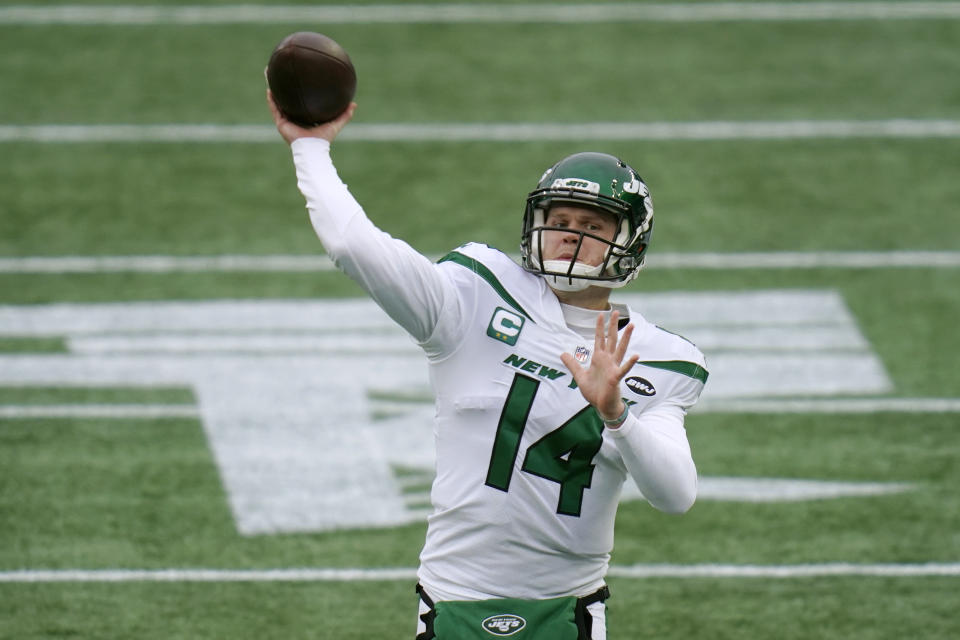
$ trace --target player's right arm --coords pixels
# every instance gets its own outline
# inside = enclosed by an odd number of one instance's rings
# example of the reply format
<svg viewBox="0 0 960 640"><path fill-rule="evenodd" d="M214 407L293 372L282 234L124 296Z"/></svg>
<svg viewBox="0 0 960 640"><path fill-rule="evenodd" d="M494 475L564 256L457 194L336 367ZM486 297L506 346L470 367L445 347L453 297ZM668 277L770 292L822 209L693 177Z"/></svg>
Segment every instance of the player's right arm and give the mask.
<svg viewBox="0 0 960 640"><path fill-rule="evenodd" d="M431 261L404 242L392 237L375 226L338 176L330 155L330 144L351 118L356 105L352 103L345 113L335 120L311 129L305 129L286 120L276 107L268 92L268 102L280 135L291 145L299 188L306 200L311 222L326 251L338 268L358 283L388 314L421 344L431 337L434 344L438 342L433 334L441 315L446 315L445 327L458 326L459 305L455 287Z"/></svg>

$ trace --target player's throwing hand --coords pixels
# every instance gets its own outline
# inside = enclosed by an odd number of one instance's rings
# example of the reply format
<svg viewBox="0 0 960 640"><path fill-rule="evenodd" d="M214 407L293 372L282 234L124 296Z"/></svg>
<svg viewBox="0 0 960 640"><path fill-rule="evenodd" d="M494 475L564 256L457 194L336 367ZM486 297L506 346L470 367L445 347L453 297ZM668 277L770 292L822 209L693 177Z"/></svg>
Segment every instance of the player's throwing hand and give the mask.
<svg viewBox="0 0 960 640"><path fill-rule="evenodd" d="M357 106L356 102L351 102L345 111L334 120L309 129L300 126L288 120L282 113L274 101L271 91L267 88L267 102L277 129L285 141L289 144L298 138L309 137L323 138L331 143L343 128L350 121Z"/></svg>

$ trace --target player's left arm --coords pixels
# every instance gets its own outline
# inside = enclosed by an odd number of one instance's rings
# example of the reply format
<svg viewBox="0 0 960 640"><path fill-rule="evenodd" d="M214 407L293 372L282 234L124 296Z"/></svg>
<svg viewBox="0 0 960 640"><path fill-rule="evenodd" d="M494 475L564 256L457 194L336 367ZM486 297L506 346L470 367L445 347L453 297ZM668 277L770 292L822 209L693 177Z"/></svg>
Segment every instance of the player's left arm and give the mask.
<svg viewBox="0 0 960 640"><path fill-rule="evenodd" d="M695 501L698 487L697 471L692 455L684 424L686 407L675 401L667 401L646 409L639 415L630 414L625 422L617 429L608 429L628 471L646 500L654 507L663 512L680 514L689 510Z"/></svg>
<svg viewBox="0 0 960 640"><path fill-rule="evenodd" d="M684 513L694 504L697 491L697 473L684 426L685 411L695 403L703 386L702 381L680 377L666 398L637 415L629 411L621 395L621 381L639 359L638 355L626 356L634 325L628 325L619 337L617 331L618 313L613 311L606 326L598 317L594 348L589 367L582 367L570 353L561 354L561 359L571 372L583 396L597 411L617 445L626 468L649 503L659 510L670 513Z"/></svg>

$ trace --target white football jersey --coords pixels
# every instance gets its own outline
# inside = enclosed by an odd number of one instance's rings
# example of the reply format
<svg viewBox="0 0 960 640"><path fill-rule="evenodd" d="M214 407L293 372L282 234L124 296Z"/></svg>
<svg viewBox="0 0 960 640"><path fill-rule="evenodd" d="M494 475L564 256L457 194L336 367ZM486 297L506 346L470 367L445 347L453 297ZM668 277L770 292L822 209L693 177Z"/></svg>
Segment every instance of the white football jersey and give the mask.
<svg viewBox="0 0 960 640"><path fill-rule="evenodd" d="M433 507L419 577L427 589L465 599L488 597L546 598L589 593L602 585L612 547L614 517L628 469L621 451L630 444L604 427L596 411L586 402L559 356L570 352L587 366L594 343L566 326L559 301L542 278L526 272L504 253L473 243L451 253L438 264L459 290L464 322L454 331L445 331L443 316L437 333L447 344L424 343L436 355L431 360L431 379L436 396L437 474L432 493ZM635 328L627 354L640 353L641 360L623 380L623 396L636 416L662 408L681 415L697 399L707 376L703 356L692 344L645 321L637 312L627 312ZM689 457L684 435L681 450ZM643 428L632 422L622 428Z"/></svg>
<svg viewBox="0 0 960 640"><path fill-rule="evenodd" d="M355 280L425 349L436 399L436 475L431 494L433 506L418 577L433 600L468 600L504 597L534 599L585 595L602 586L612 548L614 519L623 483L629 473L652 506L668 512L684 512L696 496L696 471L683 425L685 411L696 402L708 375L702 353L688 341L648 323L638 312L621 307L621 327L629 320L635 327L626 356L637 353L641 359L622 381L622 393L631 413L620 429L605 429L599 415L585 400L559 356L566 351L588 365L594 341L567 325L560 302L542 278L526 271L505 254L481 244L461 246L436 264L374 226L340 181L329 158L329 145L320 140L299 140L292 144L300 189L304 193L315 230L337 265Z"/></svg>

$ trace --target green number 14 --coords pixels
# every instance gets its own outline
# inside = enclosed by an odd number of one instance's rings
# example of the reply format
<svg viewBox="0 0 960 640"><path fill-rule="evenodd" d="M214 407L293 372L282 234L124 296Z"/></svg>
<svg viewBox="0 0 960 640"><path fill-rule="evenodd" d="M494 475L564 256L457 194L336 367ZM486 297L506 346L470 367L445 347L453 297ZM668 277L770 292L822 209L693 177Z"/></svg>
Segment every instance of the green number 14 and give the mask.
<svg viewBox="0 0 960 640"><path fill-rule="evenodd" d="M521 470L560 484L560 490L557 513L572 516L580 516L585 489L590 487L595 466L592 461L602 445L602 423L593 408L588 405L556 429L550 432L528 447ZM508 491L524 430L540 381L516 373L502 411L493 447L485 485L504 491Z"/></svg>

